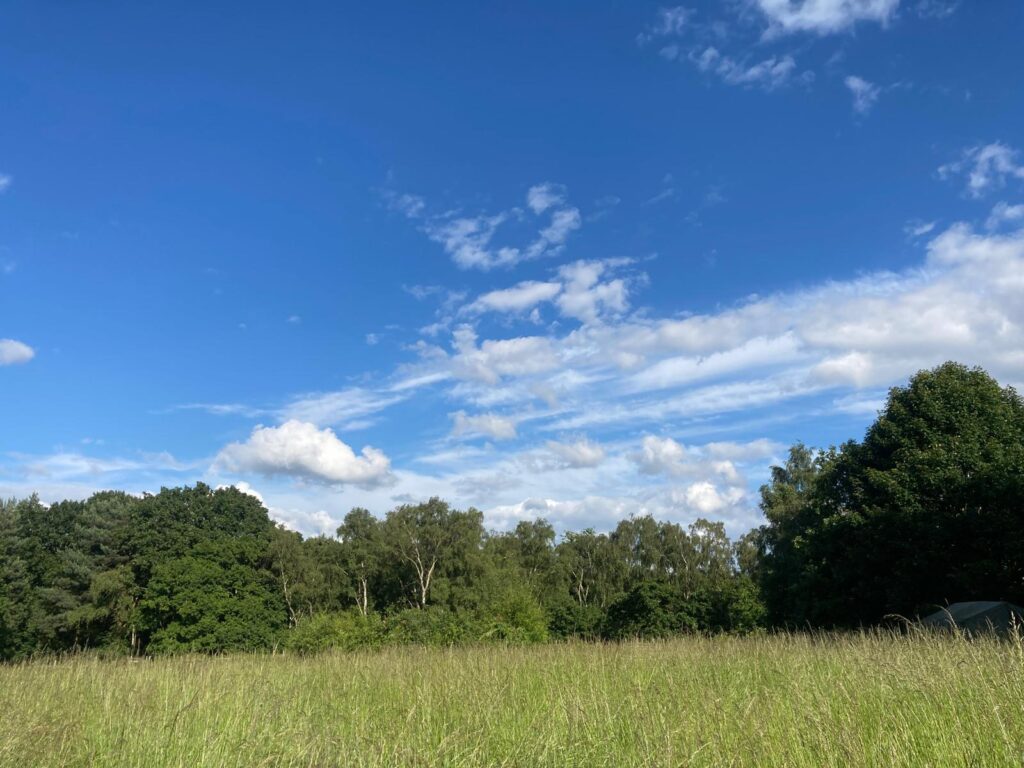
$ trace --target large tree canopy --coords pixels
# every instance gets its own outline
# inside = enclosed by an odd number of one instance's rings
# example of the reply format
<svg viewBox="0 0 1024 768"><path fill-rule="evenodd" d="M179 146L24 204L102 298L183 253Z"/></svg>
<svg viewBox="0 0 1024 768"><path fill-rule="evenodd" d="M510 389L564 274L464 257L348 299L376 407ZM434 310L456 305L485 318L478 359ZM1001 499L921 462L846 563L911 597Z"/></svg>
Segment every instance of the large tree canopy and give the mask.
<svg viewBox="0 0 1024 768"><path fill-rule="evenodd" d="M762 507L769 522L760 535L764 554L759 575L773 619L782 622L849 625L874 622L889 614L910 616L947 602L976 599L999 599L1020 602L1024 597L1024 403L1012 388L1003 388L985 372L951 363L917 374L906 387L893 388L882 411L861 442L848 442L838 449L815 454L801 445L794 446L784 466L774 468L771 483L762 489Z"/></svg>

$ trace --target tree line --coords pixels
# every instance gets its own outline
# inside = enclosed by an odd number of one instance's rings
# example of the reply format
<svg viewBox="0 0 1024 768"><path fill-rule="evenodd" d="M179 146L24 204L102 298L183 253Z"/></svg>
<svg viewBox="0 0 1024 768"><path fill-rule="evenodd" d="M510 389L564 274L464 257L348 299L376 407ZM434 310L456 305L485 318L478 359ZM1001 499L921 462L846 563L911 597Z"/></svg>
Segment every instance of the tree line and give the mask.
<svg viewBox="0 0 1024 768"><path fill-rule="evenodd" d="M86 500L43 505L36 497L0 502L0 659L87 649L129 654L369 647L387 643L534 642L557 638L610 639L665 637L686 632L745 632L772 626L857 626L959 599L1024 599L1024 404L1011 388L1002 388L983 371L948 363L895 389L863 440L819 452L796 444L760 492L766 524L731 542L722 524L700 519L687 527L646 516L623 520L608 534L589 529L560 536L546 520L521 521L511 532L486 531L481 511L456 509L440 499L398 506L380 518L361 508L350 510L333 536L304 537L275 524L259 500L234 488L213 489L203 483L138 497L120 492L101 492Z"/></svg>

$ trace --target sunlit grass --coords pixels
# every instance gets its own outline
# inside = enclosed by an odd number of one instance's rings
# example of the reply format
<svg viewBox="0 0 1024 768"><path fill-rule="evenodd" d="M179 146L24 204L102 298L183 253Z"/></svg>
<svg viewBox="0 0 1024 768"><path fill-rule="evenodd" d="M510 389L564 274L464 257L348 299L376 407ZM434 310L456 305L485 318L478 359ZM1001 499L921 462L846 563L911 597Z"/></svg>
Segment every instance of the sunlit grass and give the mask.
<svg viewBox="0 0 1024 768"><path fill-rule="evenodd" d="M85 657L0 667L0 766L770 766L1020 766L1024 757L1024 655L1019 642L872 635L687 638L665 643L440 649L392 648L376 652L308 657L272 655L166 658L149 661L106 661Z"/></svg>

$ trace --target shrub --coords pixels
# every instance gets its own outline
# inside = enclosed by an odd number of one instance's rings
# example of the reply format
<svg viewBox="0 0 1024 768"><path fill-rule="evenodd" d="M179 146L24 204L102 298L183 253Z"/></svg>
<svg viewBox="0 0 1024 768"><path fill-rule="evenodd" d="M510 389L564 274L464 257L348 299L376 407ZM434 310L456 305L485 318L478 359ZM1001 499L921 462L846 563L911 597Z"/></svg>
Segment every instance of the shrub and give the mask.
<svg viewBox="0 0 1024 768"><path fill-rule="evenodd" d="M388 641L395 644L444 645L453 645L477 639L480 633L467 616L447 610L438 606L429 606L425 608L410 608L386 618L387 637Z"/></svg>
<svg viewBox="0 0 1024 768"><path fill-rule="evenodd" d="M365 617L357 611L352 610L345 612L316 614L308 618L303 619L286 634L285 645L287 649L300 653L314 653L330 649L350 650L377 647L383 643L384 635L382 621L374 614Z"/></svg>
<svg viewBox="0 0 1024 768"><path fill-rule="evenodd" d="M513 586L506 590L487 611L481 622L485 628L482 638L518 643L533 643L542 642L548 639L548 619L542 607L530 591L522 586Z"/></svg>
<svg viewBox="0 0 1024 768"><path fill-rule="evenodd" d="M679 592L666 584L654 582L644 582L635 587L609 606L603 634L610 639L647 638L663 638L698 629L699 605L685 600Z"/></svg>

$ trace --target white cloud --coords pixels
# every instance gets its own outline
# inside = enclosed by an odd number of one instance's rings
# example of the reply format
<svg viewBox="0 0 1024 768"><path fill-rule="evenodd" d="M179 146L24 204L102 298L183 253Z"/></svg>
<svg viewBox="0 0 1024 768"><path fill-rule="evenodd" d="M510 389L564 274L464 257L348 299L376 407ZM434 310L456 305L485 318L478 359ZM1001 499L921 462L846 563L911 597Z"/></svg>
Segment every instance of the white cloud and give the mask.
<svg viewBox="0 0 1024 768"><path fill-rule="evenodd" d="M900 273L878 272L843 281L827 282L805 290L758 297L710 313L660 319L647 314L605 313L602 320L562 332L497 341L480 340L471 328L460 329L455 348L461 352L438 362L463 382L483 384L486 388L457 386L451 394L479 407L531 408L539 398L549 410L532 411L531 421L542 431L572 431L610 424L662 425L666 419L694 420L704 415L734 413L836 390L888 387L921 370L951 359L983 366L1008 383L1024 381L1024 230L981 234L959 223L930 238L925 263Z"/></svg>
<svg viewBox="0 0 1024 768"><path fill-rule="evenodd" d="M585 439L581 439L571 443L565 443L554 441L547 441L546 446L564 466L572 468L595 467L604 461L606 455L603 446Z"/></svg>
<svg viewBox="0 0 1024 768"><path fill-rule="evenodd" d="M323 483L371 486L391 481L390 461L384 453L373 447L363 447L360 457L329 428L319 429L312 423L290 420L277 427L256 426L246 442L229 444L216 456L214 468L232 472L253 472L269 476L282 475Z"/></svg>
<svg viewBox="0 0 1024 768"><path fill-rule="evenodd" d="M971 147L965 150L960 160L940 166L938 170L940 177L945 178L966 176L966 192L970 197L979 198L991 190L1004 187L1007 181L1013 179L1024 180L1024 165L1018 161L1020 154L1018 150L1000 142Z"/></svg>
<svg viewBox="0 0 1024 768"><path fill-rule="evenodd" d="M987 229L997 229L1006 224L1024 223L1024 204L1011 205L1001 201L994 206L986 222Z"/></svg>
<svg viewBox="0 0 1024 768"><path fill-rule="evenodd" d="M614 527L617 522L630 516L644 514L650 510L638 499L595 496L588 496L583 498L562 500L540 497L530 497L515 503L492 506L484 511L489 524L498 529L512 529L518 521L544 518L560 530L580 530L586 527L593 527L606 530Z"/></svg>
<svg viewBox="0 0 1024 768"><path fill-rule="evenodd" d="M218 416L241 416L249 418L257 418L268 414L270 412L265 409L238 403L188 403L172 407L176 410L199 411Z"/></svg>
<svg viewBox="0 0 1024 768"><path fill-rule="evenodd" d="M483 510L488 524L499 530L513 528L520 520L547 519L558 530L580 530L589 526L603 531L611 529L620 521L633 516L651 515L660 520L689 524L699 517L708 517L725 522L731 536L744 532L758 521L757 513L752 510L747 494L740 488L721 489L710 481L698 481L682 487L661 488L651 492L625 496L593 494L571 497L554 498L536 495L515 502L487 507Z"/></svg>
<svg viewBox="0 0 1024 768"><path fill-rule="evenodd" d="M561 206L565 201L565 194L564 187L550 183L544 183L533 186L528 190L527 197L527 203L529 208L536 214L540 214L552 207L557 206Z"/></svg>
<svg viewBox="0 0 1024 768"><path fill-rule="evenodd" d="M658 11L654 24L650 26L648 31L640 33L636 39L639 45L644 45L659 37L672 36L680 36L686 29L697 11L681 6L668 8L662 7Z"/></svg>
<svg viewBox="0 0 1024 768"><path fill-rule="evenodd" d="M65 450L60 450L52 454L43 456L12 454L17 460L17 474L30 478L44 478L52 480L62 480L90 478L95 479L111 476L121 477L127 474L143 475L148 477L192 470L196 468L195 464L181 463L167 452L153 453L142 453L132 458L115 456L107 457L92 456Z"/></svg>
<svg viewBox="0 0 1024 768"><path fill-rule="evenodd" d="M423 300L431 296L444 292L444 290L441 286L433 285L421 285L415 284L413 285L402 285L403 290L419 300Z"/></svg>
<svg viewBox="0 0 1024 768"><path fill-rule="evenodd" d="M677 468L682 467L687 457L685 448L676 441L670 438L660 438L656 436L650 435L643 439L641 450L635 455L634 459L640 471L646 474L659 474L664 473L673 474L677 472Z"/></svg>
<svg viewBox="0 0 1024 768"><path fill-rule="evenodd" d="M640 450L631 456L640 472L647 475L664 475L682 477L716 478L718 482L722 482L732 486L742 485L744 480L733 460L722 456L725 451L719 451L717 456L713 456L705 449L689 449L671 438L648 435L643 438ZM735 455L743 455L736 450Z"/></svg>
<svg viewBox="0 0 1024 768"><path fill-rule="evenodd" d="M923 221L919 219L915 219L907 222L904 227L904 232L908 238L914 238L921 237L933 231L937 225L937 221Z"/></svg>
<svg viewBox="0 0 1024 768"><path fill-rule="evenodd" d="M752 64L745 60L740 61L722 53L713 46L708 46L701 51L691 53L689 58L700 71L718 75L725 82L733 85L758 86L770 91L785 85L790 82L796 72L796 62L791 55L773 56ZM810 73L803 73L802 78L806 80L811 77Z"/></svg>
<svg viewBox="0 0 1024 768"><path fill-rule="evenodd" d="M553 299L562 289L561 283L556 282L524 281L510 288L492 291L482 295L469 305L464 308L464 312L475 313L488 311L505 312L521 312L531 308L538 304Z"/></svg>
<svg viewBox="0 0 1024 768"><path fill-rule="evenodd" d="M522 376L550 371L558 367L560 363L550 339L538 336L522 337L499 340L487 340L477 347L477 334L468 326L459 326L452 335L456 353L451 359L451 367L456 377L478 381L489 384L497 384L504 376Z"/></svg>
<svg viewBox="0 0 1024 768"><path fill-rule="evenodd" d="M284 421L308 422L318 426L333 425L351 429L352 422L365 422L368 417L404 400L411 395L411 391L386 390L382 391L365 389L360 387L353 387L342 390L320 393L311 393L298 396L274 413Z"/></svg>
<svg viewBox="0 0 1024 768"><path fill-rule="evenodd" d="M696 11L682 6L677 6L672 8L660 8L658 14L657 20L653 30L656 34L663 35L677 35L681 33Z"/></svg>
<svg viewBox="0 0 1024 768"><path fill-rule="evenodd" d="M456 437L489 437L495 440L511 440L517 437L516 423L511 419L491 413L478 414L470 416L461 410L450 415L453 421L452 435Z"/></svg>
<svg viewBox="0 0 1024 768"><path fill-rule="evenodd" d="M841 32L862 21L876 22L885 25L892 18L899 4L899 0L755 0L756 5L766 16L773 34L796 32L813 32L821 35Z"/></svg>
<svg viewBox="0 0 1024 768"><path fill-rule="evenodd" d="M422 197L416 195L405 193L396 193L390 190L386 190L383 194L384 198L387 203L389 208L398 212L410 218L418 218L425 212L426 204Z"/></svg>
<svg viewBox="0 0 1024 768"><path fill-rule="evenodd" d="M712 442L701 447L712 459L722 459L741 462L748 462L771 458L785 451L785 446L766 438L760 438L745 443L727 442Z"/></svg>
<svg viewBox="0 0 1024 768"><path fill-rule="evenodd" d="M728 350L705 356L688 355L671 357L657 362L631 377L627 386L634 391L662 389L694 382L743 370L747 371L767 366L774 366L796 360L801 356L800 341L791 333L787 332L775 338L756 337Z"/></svg>
<svg viewBox="0 0 1024 768"><path fill-rule="evenodd" d="M499 266L510 266L521 260L520 249L508 247L492 250L491 241L498 227L508 219L506 213L493 216L464 217L434 222L427 227L426 232L431 239L442 245L458 266L468 268L490 269Z"/></svg>
<svg viewBox="0 0 1024 768"><path fill-rule="evenodd" d="M677 496L689 508L703 516L708 517L720 515L723 511L741 501L745 495L743 490L736 488L730 488L724 491L708 481L700 481L691 484L681 491Z"/></svg>
<svg viewBox="0 0 1024 768"><path fill-rule="evenodd" d="M557 269L558 281L525 281L506 289L495 290L484 294L460 310L460 314L477 314L488 311L522 313L542 303L553 301L562 316L578 320L583 323L592 323L605 316L623 314L628 308L629 286L624 278L600 279L614 269L633 263L627 259L610 259L606 260L579 261L563 265ZM539 320L538 312L529 318L535 322Z"/></svg>
<svg viewBox="0 0 1024 768"><path fill-rule="evenodd" d="M13 180L11 176L6 174L0 174L0 194L7 191L7 190L11 185Z"/></svg>
<svg viewBox="0 0 1024 768"><path fill-rule="evenodd" d="M879 87L860 77L851 75L845 78L844 82L847 88L851 91L853 98L853 107L856 112L860 114L867 114L871 110L878 98L881 91Z"/></svg>
<svg viewBox="0 0 1024 768"><path fill-rule="evenodd" d="M620 314L628 309L628 289L625 281L619 278L600 283L600 279L610 266L614 266L624 262L592 261L578 261L559 268L559 275L564 282L564 290L556 301L560 311L565 316L574 318L586 323L592 323L605 313Z"/></svg>
<svg viewBox="0 0 1024 768"><path fill-rule="evenodd" d="M558 254L563 248L569 236L583 224L579 209L567 205L564 187L550 183L531 186L526 199L528 209L533 216L548 216L547 221L527 243L518 245L498 245L494 243L499 229L508 222L521 222L525 215L523 209L515 208L495 214L482 214L474 216L460 216L456 211L434 216L425 214L425 204L390 206L408 217L421 222L421 230L433 241L439 244L459 267L486 270L502 267L511 267L521 262Z"/></svg>
<svg viewBox="0 0 1024 768"><path fill-rule="evenodd" d="M29 346L19 341L12 339L0 339L0 366L9 365L22 364L31 360L35 355L35 351Z"/></svg>
<svg viewBox="0 0 1024 768"><path fill-rule="evenodd" d="M919 0L914 7L916 14L922 18L939 19L943 19L953 14L959 6L960 0Z"/></svg>

